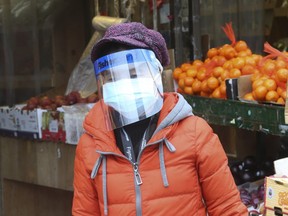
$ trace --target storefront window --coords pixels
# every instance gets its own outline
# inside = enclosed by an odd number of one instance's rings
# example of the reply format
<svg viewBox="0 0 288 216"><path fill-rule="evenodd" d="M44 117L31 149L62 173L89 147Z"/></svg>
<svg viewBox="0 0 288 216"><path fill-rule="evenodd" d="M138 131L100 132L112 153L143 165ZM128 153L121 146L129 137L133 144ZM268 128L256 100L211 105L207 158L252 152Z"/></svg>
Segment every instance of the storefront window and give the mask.
<svg viewBox="0 0 288 216"><path fill-rule="evenodd" d="M68 81L70 73L80 57L91 34L91 26L93 3L92 1L81 1L73 0L69 1L61 0L1 0L0 3L0 99L0 105L12 105L16 103L22 103L30 97L41 94L50 89L57 87L65 87Z"/></svg>
<svg viewBox="0 0 288 216"><path fill-rule="evenodd" d="M224 0L219 0L215 1L209 0L202 0L200 12L201 16L201 31L202 35L207 35L209 38L208 42L210 43L206 44L208 48L220 46L226 43L231 43L221 28L227 23L231 22L236 36L236 40L245 40L253 51L255 53L262 53L263 49L264 33L265 1L261 0L255 0L251 1L241 0L234 1Z"/></svg>
<svg viewBox="0 0 288 216"><path fill-rule="evenodd" d="M148 27L158 30L165 38L168 48L174 50L175 66L179 65L184 62L204 58L208 49L212 47L218 47L230 42L222 28L227 23L231 22L235 33L236 40L245 40L253 52L259 54L263 53L263 45L266 40L274 46L279 40L283 49L288 49L287 37L288 33L285 27L287 23L287 1L281 0L196 0L190 1L186 0L176 1L167 0L157 1L113 1L112 5L109 1L101 0L97 1L91 0L80 1L74 0L69 1L61 0L0 0L0 105L11 105L25 101L32 96L41 94L51 89L59 87L65 88L71 74L94 31L91 23L93 16L97 15L126 18L130 21L136 21L141 22Z"/></svg>

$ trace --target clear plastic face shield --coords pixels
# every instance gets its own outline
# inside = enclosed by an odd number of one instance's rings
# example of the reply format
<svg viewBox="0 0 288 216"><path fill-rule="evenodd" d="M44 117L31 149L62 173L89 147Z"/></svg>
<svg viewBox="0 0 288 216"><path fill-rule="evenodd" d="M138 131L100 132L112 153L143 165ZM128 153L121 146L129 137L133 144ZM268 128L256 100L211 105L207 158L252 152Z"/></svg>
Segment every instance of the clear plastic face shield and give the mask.
<svg viewBox="0 0 288 216"><path fill-rule="evenodd" d="M160 111L163 105L163 88L161 75L163 68L155 55L153 51L145 49L131 49L110 54L97 59L94 63L94 67L97 81L99 98L106 120L107 129L112 130L141 120L149 117Z"/></svg>

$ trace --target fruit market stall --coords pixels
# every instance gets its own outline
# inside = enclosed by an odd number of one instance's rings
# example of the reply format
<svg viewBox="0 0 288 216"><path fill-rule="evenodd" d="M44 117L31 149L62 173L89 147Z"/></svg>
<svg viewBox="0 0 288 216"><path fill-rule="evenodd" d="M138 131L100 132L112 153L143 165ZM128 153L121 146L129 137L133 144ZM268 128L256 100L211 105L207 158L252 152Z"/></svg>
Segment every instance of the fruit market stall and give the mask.
<svg viewBox="0 0 288 216"><path fill-rule="evenodd" d="M266 152L264 143L265 135L272 136L280 140L288 135L288 128L285 105L287 97L288 59L288 52L277 50L266 41L263 45L263 54L254 54L244 40L236 40L231 21L221 28L231 42L218 47L211 47L207 52L204 58L183 62L174 68L173 75L176 91L184 95L184 96L193 109L194 114L201 116L205 119L213 126L223 126L223 129L217 131L219 136L227 136L227 131L231 130L231 127L243 130L253 131L256 136L254 141L257 145L254 158L252 150L247 157L239 154L233 155L226 151L228 156L236 156L236 161L230 160L231 171L238 186L241 196L243 202L251 212L264 213L264 190L264 178L274 174L272 159L267 157L266 153L276 147L275 138L271 143ZM276 159L288 156L287 146L287 141L282 139L281 149L278 149L278 153L272 154L272 158ZM234 142L244 146L245 138L236 135L236 138L228 140L230 144ZM270 168L263 168L263 166L256 163L256 161L269 164Z"/></svg>
<svg viewBox="0 0 288 216"><path fill-rule="evenodd" d="M0 139L1 177L3 188L3 207L5 215L40 215L44 211L46 215L70 215L73 195L73 168L76 145L83 131L82 124L85 115L98 99L97 94L93 93L85 98L81 97L79 93L75 92L69 94L65 95L32 97L24 104L19 104L12 107L0 107ZM25 208L15 208L12 206L21 206L25 204Z"/></svg>
<svg viewBox="0 0 288 216"><path fill-rule="evenodd" d="M274 50L267 42L264 51L267 55L254 54L244 40L237 40L233 34L232 24L228 23L223 29L231 44L225 44L220 47L213 47L208 50L204 59L197 59L190 62L184 62L180 65L173 68L173 74L164 73L164 90L171 79L175 84L175 90L182 94L191 105L195 114L203 117L215 128L226 148L233 151L227 151L227 156L234 158L229 165L239 189L243 203L253 210L263 208L263 192L264 176L273 174L271 167L271 159L264 164L256 164L255 160L260 158L243 157L248 154L252 154L251 148L257 143L257 148L254 153L265 145L259 141L258 133L281 137L288 137L288 126L285 120L286 88L288 73L288 66L287 53ZM23 104L17 104L11 107L5 106L0 107L0 150L1 164L0 169L3 181L3 191L4 207L6 215L41 215L40 211L48 215L70 215L73 192L73 167L75 152L75 145L83 132L82 121L89 110L98 99L97 94L90 91L83 91L83 84L75 91L70 91L59 95L32 97ZM84 66L81 75L74 77L74 82L79 84L80 76L84 81L88 78L82 76L87 68L91 70L87 64L87 56L82 55L76 70ZM90 90L95 90L95 82L85 85ZM22 206L26 208L13 208L13 206ZM269 167L262 169L267 163ZM232 148L241 148L236 151ZM245 77L245 83L241 81Z"/></svg>
<svg viewBox="0 0 288 216"><path fill-rule="evenodd" d="M288 126L285 122L285 105L287 92L288 64L288 56L286 51L281 51L274 48L267 42L263 44L263 55L253 53L245 41L241 40L236 40L231 22L223 26L222 29L231 43L227 43L219 47L213 47L208 50L203 60L197 59L190 62L184 62L175 68L173 72L173 77L176 91L184 95L193 108L194 112L208 120L211 124L233 126L254 131L260 131L269 134L286 136Z"/></svg>

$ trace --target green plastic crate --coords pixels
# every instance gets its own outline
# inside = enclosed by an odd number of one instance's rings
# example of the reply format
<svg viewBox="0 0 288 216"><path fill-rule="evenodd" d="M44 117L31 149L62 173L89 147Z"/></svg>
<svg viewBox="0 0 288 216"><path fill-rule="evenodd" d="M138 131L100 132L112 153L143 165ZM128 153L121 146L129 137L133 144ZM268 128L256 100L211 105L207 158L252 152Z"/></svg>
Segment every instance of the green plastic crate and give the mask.
<svg viewBox="0 0 288 216"><path fill-rule="evenodd" d="M255 131L260 131L269 134L283 136L288 136L288 126L285 122L284 113L284 106L280 106L272 104L267 104L249 103L236 100L230 100L218 99L196 96L190 96L184 95L184 96L193 109L193 113L204 118L211 124L229 126L234 126L239 128L244 129Z"/></svg>

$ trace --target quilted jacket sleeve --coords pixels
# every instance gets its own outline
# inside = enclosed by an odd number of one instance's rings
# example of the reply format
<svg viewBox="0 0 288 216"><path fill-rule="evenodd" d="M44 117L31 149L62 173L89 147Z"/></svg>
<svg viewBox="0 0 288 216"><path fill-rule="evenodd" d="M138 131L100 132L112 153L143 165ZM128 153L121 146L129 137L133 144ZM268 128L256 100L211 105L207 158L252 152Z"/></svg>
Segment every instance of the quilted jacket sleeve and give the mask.
<svg viewBox="0 0 288 216"><path fill-rule="evenodd" d="M86 138L82 136L77 146L75 159L74 164L74 192L72 212L72 216L95 216L100 215L98 200L98 196L96 191L93 185L93 181L90 177L90 172L84 159L87 154L85 154L85 148L84 143L86 144L90 142L86 134Z"/></svg>
<svg viewBox="0 0 288 216"><path fill-rule="evenodd" d="M197 164L200 182L202 189L202 194L208 210L209 216L247 216L248 212L246 206L241 202L239 192L233 178L228 166L228 162L226 154L223 148L217 135L213 133L211 128L202 118L198 118L196 126Z"/></svg>

